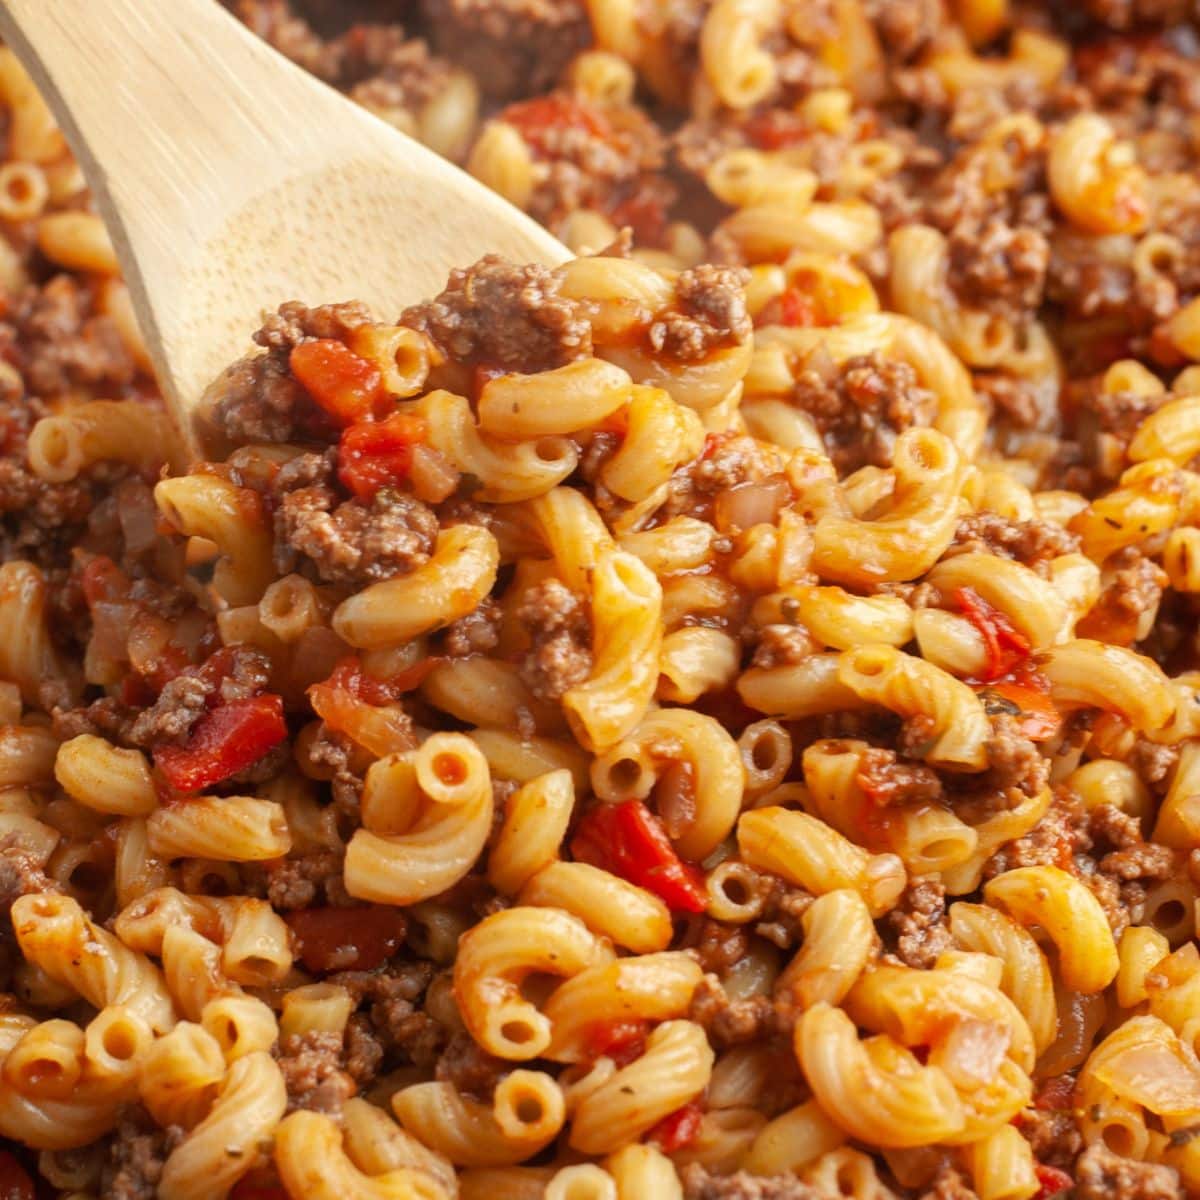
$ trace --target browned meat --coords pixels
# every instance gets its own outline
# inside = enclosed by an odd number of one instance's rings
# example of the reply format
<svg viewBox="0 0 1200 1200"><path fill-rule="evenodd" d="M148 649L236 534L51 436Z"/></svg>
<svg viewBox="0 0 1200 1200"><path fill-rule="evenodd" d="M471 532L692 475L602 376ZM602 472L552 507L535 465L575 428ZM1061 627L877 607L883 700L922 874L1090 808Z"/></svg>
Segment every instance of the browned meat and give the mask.
<svg viewBox="0 0 1200 1200"><path fill-rule="evenodd" d="M154 704L140 712L128 732L129 740L138 746L149 747L165 743L179 743L185 740L195 723L205 711L212 688L208 682L194 674L182 674L166 684Z"/></svg>
<svg viewBox="0 0 1200 1200"><path fill-rule="evenodd" d="M778 472L778 460L765 445L749 437L721 435L706 448L701 458L677 471L670 481L668 498L662 510L663 517L686 515L712 520L714 498L720 493L731 489L742 483L762 481Z"/></svg>
<svg viewBox="0 0 1200 1200"><path fill-rule="evenodd" d="M322 582L363 584L405 574L428 561L438 533L438 521L432 510L411 496L389 489L381 489L371 501L349 500L340 502L331 488L319 485L286 493L275 513L276 563L282 574L308 563Z"/></svg>
<svg viewBox="0 0 1200 1200"><path fill-rule="evenodd" d="M135 365L111 318L98 312L91 289L74 277L58 274L42 287L28 287L16 297L0 326L0 352L19 368L29 393L42 398L60 395L73 388L95 388L105 395L119 395L135 380Z"/></svg>
<svg viewBox="0 0 1200 1200"><path fill-rule="evenodd" d="M991 713L993 732L986 745L988 768L981 785L1002 794L1016 787L1027 795L1036 795L1045 784L1049 774L1049 764L1035 743L1021 733L1015 717L1005 712Z"/></svg>
<svg viewBox="0 0 1200 1200"><path fill-rule="evenodd" d="M1083 1147L1083 1140L1073 1113L1069 1108L1045 1108L1033 1106L1024 1110L1015 1121L1022 1134L1029 1142L1035 1158L1040 1162L1069 1171Z"/></svg>
<svg viewBox="0 0 1200 1200"><path fill-rule="evenodd" d="M296 300L281 304L277 311L266 315L260 328L254 335L254 342L268 350L287 353L302 342L317 339L345 341L354 330L371 323L371 314L364 304L357 301L309 307Z"/></svg>
<svg viewBox="0 0 1200 1200"><path fill-rule="evenodd" d="M1197 20L1197 7L1193 0L1084 0L1083 6L1094 19L1115 30L1128 30L1139 24L1172 24L1190 19Z"/></svg>
<svg viewBox="0 0 1200 1200"><path fill-rule="evenodd" d="M436 47L472 72L489 96L511 98L546 90L556 83L571 57L590 41L590 25L583 0L422 0L422 9L431 26Z"/></svg>
<svg viewBox="0 0 1200 1200"><path fill-rule="evenodd" d="M824 441L826 450L841 475L846 475L864 465L890 466L896 435L910 428L930 425L937 412L935 395L919 385L915 371L906 363L873 354L853 357L838 365L822 362L819 355L811 355L807 367L797 375L793 402L812 417Z"/></svg>
<svg viewBox="0 0 1200 1200"><path fill-rule="evenodd" d="M359 1002L367 1006L371 1036L379 1042L385 1063L412 1063L425 1067L432 1067L446 1039L446 1031L422 1010L423 997L433 974L433 965L423 962L393 963L380 972L342 972L328 977L330 982L346 987Z"/></svg>
<svg viewBox="0 0 1200 1200"><path fill-rule="evenodd" d="M140 712L128 730L128 740L147 749L165 743L179 743L184 741L199 718L211 704L246 699L262 692L270 680L271 662L263 652L250 646L240 645L220 651L201 667L189 667L165 685L156 701Z"/></svg>
<svg viewBox="0 0 1200 1200"><path fill-rule="evenodd" d="M357 1088L355 1081L343 1068L343 1037L335 1033L311 1031L303 1034L291 1034L281 1039L275 1055L288 1092L288 1111L307 1109L339 1118L345 1101L355 1095Z"/></svg>
<svg viewBox="0 0 1200 1200"><path fill-rule="evenodd" d="M959 1171L947 1164L940 1169L931 1187L921 1195L920 1200L978 1200L976 1192L970 1188Z"/></svg>
<svg viewBox="0 0 1200 1200"><path fill-rule="evenodd" d="M553 368L592 354L591 327L579 304L558 295L559 282L549 270L536 266L518 266L491 254L470 268L452 271L447 288L435 299L405 310L400 322L427 334L442 351L457 361L475 362L526 372Z"/></svg>
<svg viewBox="0 0 1200 1200"><path fill-rule="evenodd" d="M741 1044L755 1040L772 1031L775 1008L774 1002L767 996L757 995L735 1000L730 998L716 975L706 974L701 980L692 998L689 1013L690 1019L700 1024L714 1045L720 1047Z"/></svg>
<svg viewBox="0 0 1200 1200"><path fill-rule="evenodd" d="M1081 803L1070 794L1059 794L1046 815L1028 834L1003 845L988 861L983 872L985 880L1007 870L1025 866L1051 865L1070 870L1076 853L1089 849L1092 841L1086 832L1086 817Z"/></svg>
<svg viewBox="0 0 1200 1200"><path fill-rule="evenodd" d="M901 62L910 59L929 41L940 25L941 13L937 0L868 0L866 9L876 23L881 43L887 51Z"/></svg>
<svg viewBox="0 0 1200 1200"><path fill-rule="evenodd" d="M344 1043L345 1071L362 1090L376 1079L384 1056L383 1045L374 1031L370 1020L366 1015L356 1014L350 1018L345 1033Z"/></svg>
<svg viewBox="0 0 1200 1200"><path fill-rule="evenodd" d="M901 762L894 750L872 747L863 752L856 781L875 804L886 806L938 802L942 797L944 789L941 780L934 770L920 762Z"/></svg>
<svg viewBox="0 0 1200 1200"><path fill-rule="evenodd" d="M286 910L310 907L316 904L343 906L349 902L342 876L342 855L329 849L280 860L267 866L268 898L275 909Z"/></svg>
<svg viewBox="0 0 1200 1200"><path fill-rule="evenodd" d="M1123 1158L1113 1153L1101 1142L1097 1142L1084 1151L1075 1167L1076 1186L1073 1194L1077 1200L1176 1200L1183 1193L1178 1172L1171 1167Z"/></svg>
<svg viewBox="0 0 1200 1200"><path fill-rule="evenodd" d="M521 663L521 675L537 698L547 700L559 700L568 689L586 680L592 669L591 636L591 621L585 602L557 579L549 578L527 589L516 612L516 617L530 635L531 645Z"/></svg>
<svg viewBox="0 0 1200 1200"><path fill-rule="evenodd" d="M217 431L233 442L285 442L298 437L306 426L320 422L315 406L301 387L290 375L286 362L270 354L245 357L227 369L209 389L206 399L209 420Z"/></svg>
<svg viewBox="0 0 1200 1200"><path fill-rule="evenodd" d="M499 642L499 629L502 613L499 604L487 597L475 611L451 623L446 629L443 643L445 653L451 657L461 658L494 650Z"/></svg>
<svg viewBox="0 0 1200 1200"><path fill-rule="evenodd" d="M343 55L341 46L336 42L328 42L321 38L304 19L294 13L289 0L226 0L239 18L258 36L301 67L329 83L336 82L341 73Z"/></svg>
<svg viewBox="0 0 1200 1200"><path fill-rule="evenodd" d="M496 1084L511 1067L506 1062L487 1053L466 1033L452 1036L436 1064L435 1076L438 1080L452 1083L457 1090L485 1103L490 1103Z"/></svg>
<svg viewBox="0 0 1200 1200"><path fill-rule="evenodd" d="M757 641L752 662L753 667L765 668L794 665L811 656L819 648L814 638L803 625L769 624L757 631Z"/></svg>
<svg viewBox="0 0 1200 1200"><path fill-rule="evenodd" d="M706 972L723 975L737 962L744 958L749 949L749 939L744 927L724 923L708 917L703 917L689 924L683 942L684 948L689 949Z"/></svg>
<svg viewBox="0 0 1200 1200"><path fill-rule="evenodd" d="M910 882L895 909L886 915L885 923L894 933L896 954L907 965L923 969L931 968L939 955L953 946L953 940L945 923L945 888L933 878L920 878Z"/></svg>
<svg viewBox="0 0 1200 1200"><path fill-rule="evenodd" d="M1144 621L1152 620L1168 581L1167 575L1157 563L1136 548L1128 547L1113 555L1107 566L1113 573L1099 599L1077 626L1078 636L1096 638L1122 645L1129 645L1140 638Z"/></svg>
<svg viewBox="0 0 1200 1200"><path fill-rule="evenodd" d="M1050 253L1048 240L1044 234L1033 228L1014 228L998 217L993 217L979 230L956 229L949 239L948 284L966 306L985 309L1017 325L1029 320L1041 303Z"/></svg>
<svg viewBox="0 0 1200 1200"><path fill-rule="evenodd" d="M0 843L0 913L6 916L14 901L27 894L52 890L55 884L45 875L36 860L26 850L16 843L14 834Z"/></svg>
<svg viewBox="0 0 1200 1200"><path fill-rule="evenodd" d="M770 1177L752 1175L742 1170L730 1175L722 1175L711 1173L697 1162L684 1167L681 1173L685 1200L827 1200L824 1194L790 1174Z"/></svg>
<svg viewBox="0 0 1200 1200"><path fill-rule="evenodd" d="M676 285L680 310L667 313L650 326L648 333L651 348L656 352L685 361L704 360L715 350L746 341L752 333L752 323L746 309L745 288L750 274L740 268L707 265L681 272Z"/></svg>
<svg viewBox="0 0 1200 1200"><path fill-rule="evenodd" d="M983 511L961 518L946 557L964 553L989 553L1015 560L1029 566L1035 566L1060 555L1077 552L1080 545L1079 538L1061 526L1042 520L1014 521L991 512Z"/></svg>
<svg viewBox="0 0 1200 1200"><path fill-rule="evenodd" d="M109 1160L102 1171L102 1194L112 1200L155 1200L164 1164L172 1151L183 1140L186 1131L176 1125L161 1130L140 1110L133 1110L128 1117L119 1123L109 1145Z"/></svg>

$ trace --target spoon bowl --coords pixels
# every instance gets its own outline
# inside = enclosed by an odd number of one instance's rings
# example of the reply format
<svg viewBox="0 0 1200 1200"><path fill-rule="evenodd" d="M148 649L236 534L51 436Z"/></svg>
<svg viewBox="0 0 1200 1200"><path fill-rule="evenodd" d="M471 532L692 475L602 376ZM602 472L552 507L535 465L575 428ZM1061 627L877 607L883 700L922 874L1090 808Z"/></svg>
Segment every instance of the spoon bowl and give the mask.
<svg viewBox="0 0 1200 1200"><path fill-rule="evenodd" d="M454 165L306 74L254 36L213 0L0 0L0 31L45 95L85 172L110 231L160 383L190 454L203 452L199 405L208 384L242 352L263 311L291 298L313 303L360 298L383 320L440 290L450 269L490 253L553 265L568 259L569 251L536 223Z"/></svg>

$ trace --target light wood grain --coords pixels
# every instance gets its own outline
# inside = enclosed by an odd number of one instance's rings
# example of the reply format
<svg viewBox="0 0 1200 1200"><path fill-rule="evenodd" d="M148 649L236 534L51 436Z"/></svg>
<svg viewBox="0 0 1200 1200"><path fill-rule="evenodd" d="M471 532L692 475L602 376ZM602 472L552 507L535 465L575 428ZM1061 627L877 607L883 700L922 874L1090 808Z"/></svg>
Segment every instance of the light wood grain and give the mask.
<svg viewBox="0 0 1200 1200"><path fill-rule="evenodd" d="M197 403L214 377L245 349L262 311L291 298L311 303L363 299L384 319L393 319L404 305L440 291L449 270L492 250L518 260L558 263L569 254L542 228L457 168L318 82L251 35L213 0L0 0L0 32L25 64L54 110L87 175L113 237L165 393L194 451Z"/></svg>

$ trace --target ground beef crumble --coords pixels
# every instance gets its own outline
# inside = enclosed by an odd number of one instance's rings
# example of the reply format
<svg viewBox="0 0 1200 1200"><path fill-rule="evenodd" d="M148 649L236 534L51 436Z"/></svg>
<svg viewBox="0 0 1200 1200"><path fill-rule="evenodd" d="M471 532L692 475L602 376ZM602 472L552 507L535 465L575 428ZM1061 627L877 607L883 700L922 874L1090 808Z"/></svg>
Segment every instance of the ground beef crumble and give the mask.
<svg viewBox="0 0 1200 1200"><path fill-rule="evenodd" d="M284 495L274 515L276 537L275 558L280 573L289 573L307 562L322 582L363 584L405 574L428 561L438 534L438 521L431 509L412 497L392 489L381 489L371 501L339 500L333 489L322 484L295 490Z"/></svg>
<svg viewBox="0 0 1200 1200"><path fill-rule="evenodd" d="M1114 554L1106 564L1105 571L1108 581L1093 608L1077 623L1076 634L1080 637L1100 638L1113 644L1128 645L1139 639L1146 624L1153 619L1168 581L1167 573L1146 554L1135 547L1126 547Z"/></svg>
<svg viewBox="0 0 1200 1200"><path fill-rule="evenodd" d="M240 645L219 652L220 674L204 666L188 668L165 684L155 702L141 711L128 728L127 737L132 744L145 748L166 744L179 744L186 740L192 729L204 712L215 703L246 699L262 692L270 680L271 664L266 654L250 646Z"/></svg>
<svg viewBox="0 0 1200 1200"><path fill-rule="evenodd" d="M584 681L592 670L591 622L585 601L552 576L527 589L516 611L516 618L530 636L531 646L520 662L521 675L535 697L544 700L557 701L572 687Z"/></svg>
<svg viewBox="0 0 1200 1200"><path fill-rule="evenodd" d="M829 1200L825 1193L800 1180L795 1175L758 1176L741 1170L730 1175L715 1174L697 1162L684 1167L680 1174L683 1187L684 1200Z"/></svg>
<svg viewBox="0 0 1200 1200"><path fill-rule="evenodd" d="M942 799L944 788L936 771L921 762L900 761L895 751L878 747L870 747L862 752L856 781L874 803L880 806L935 803Z"/></svg>
<svg viewBox="0 0 1200 1200"><path fill-rule="evenodd" d="M957 228L948 240L948 285L967 306L985 309L1018 326L1030 319L1042 300L1050 253L1048 240L1038 229L1014 227L994 216L979 229Z"/></svg>
<svg viewBox="0 0 1200 1200"><path fill-rule="evenodd" d="M920 386L915 370L906 363L872 354L853 357L840 364L833 364L814 352L797 376L792 401L811 416L840 475L844 476L865 465L890 466L896 437L908 428L930 426L938 409L935 394Z"/></svg>
<svg viewBox="0 0 1200 1200"><path fill-rule="evenodd" d="M288 1111L307 1109L339 1118L345 1101L355 1095L357 1088L355 1081L343 1068L343 1036L333 1032L311 1031L301 1034L291 1034L281 1038L275 1055L288 1093Z"/></svg>
<svg viewBox="0 0 1200 1200"><path fill-rule="evenodd" d="M570 58L590 41L590 25L583 0L422 0L421 8L431 26L434 44L473 74L489 94L503 99L543 91L555 84Z"/></svg>
<svg viewBox="0 0 1200 1200"><path fill-rule="evenodd" d="M281 305L275 313L268 314L253 338L267 353L245 357L232 364L209 388L201 406L214 430L236 443L285 442L331 431L328 420L289 371L288 360L291 350L304 341L315 339L344 340L355 329L371 322L368 310L359 302L323 305L313 308L292 300Z"/></svg>
<svg viewBox="0 0 1200 1200"><path fill-rule="evenodd" d="M446 1031L422 1009L424 994L434 973L432 964L418 961L407 963L392 963L386 969L376 972L347 971L328 976L328 982L346 987L358 1003L364 1006L370 1027L370 1039L365 1036L367 1031L360 1028L359 1039L365 1046L371 1038L378 1043L380 1057L386 1066L410 1063L424 1067L433 1067L446 1040Z"/></svg>
<svg viewBox="0 0 1200 1200"><path fill-rule="evenodd" d="M173 1150L184 1138L186 1131L178 1126L158 1127L139 1109L134 1109L119 1123L109 1145L109 1159L102 1171L102 1194L110 1200L155 1200L164 1165Z"/></svg>
<svg viewBox="0 0 1200 1200"><path fill-rule="evenodd" d="M527 372L550 369L592 354L591 327L579 303L559 295L559 280L549 269L534 265L516 265L492 254L469 268L452 271L446 289L435 299L405 310L400 322L425 333L451 360L484 364Z"/></svg>
<svg viewBox="0 0 1200 1200"><path fill-rule="evenodd" d="M483 1051L469 1034L453 1034L437 1062L434 1076L438 1080L452 1083L457 1090L483 1103L490 1103L495 1086L506 1072L511 1069L510 1064Z"/></svg>
<svg viewBox="0 0 1200 1200"><path fill-rule="evenodd" d="M895 939L895 953L902 962L911 967L923 969L931 968L940 954L953 947L953 939L945 923L946 906L945 889L935 878L929 877L911 880L896 907L886 915L884 924L892 933Z"/></svg>
<svg viewBox="0 0 1200 1200"><path fill-rule="evenodd" d="M667 313L651 324L647 334L652 351L683 361L699 361L707 358L717 349L745 342L750 337L753 326L745 305L745 287L750 277L747 271L735 267L702 265L681 273L677 281L678 310Z"/></svg>
<svg viewBox="0 0 1200 1200"><path fill-rule="evenodd" d="M930 1187L921 1195L920 1200L978 1200L977 1194L968 1184L959 1170L948 1165L944 1165L939 1170Z"/></svg>
<svg viewBox="0 0 1200 1200"><path fill-rule="evenodd" d="M972 514L961 519L955 531L953 540L944 557L967 553L987 553L1015 560L1027 566L1035 567L1061 555L1079 552L1079 537L1058 524L1036 519L1016 521L992 512L985 511Z"/></svg>
<svg viewBox="0 0 1200 1200"><path fill-rule="evenodd" d="M697 986L690 1003L689 1018L702 1026L712 1043L719 1048L746 1043L758 1039L773 1030L776 1007L772 999L764 994L731 1000L717 975L705 974Z"/></svg>
<svg viewBox="0 0 1200 1200"><path fill-rule="evenodd" d="M446 655L453 658L462 658L494 650L499 644L502 611L499 605L489 597L484 599L473 612L451 623L445 630L443 648Z"/></svg>
<svg viewBox="0 0 1200 1200"><path fill-rule="evenodd" d="M1075 1200L1177 1200L1182 1191L1178 1172L1171 1167L1123 1158L1113 1153L1101 1142L1097 1142L1084 1151L1077 1162L1075 1170L1076 1186L1073 1193Z"/></svg>

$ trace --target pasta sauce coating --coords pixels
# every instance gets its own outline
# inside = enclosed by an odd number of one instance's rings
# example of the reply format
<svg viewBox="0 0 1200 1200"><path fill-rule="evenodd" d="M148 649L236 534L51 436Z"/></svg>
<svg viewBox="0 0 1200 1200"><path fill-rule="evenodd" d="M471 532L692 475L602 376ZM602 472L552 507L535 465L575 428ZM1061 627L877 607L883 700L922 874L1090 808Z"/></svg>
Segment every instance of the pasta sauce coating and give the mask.
<svg viewBox="0 0 1200 1200"><path fill-rule="evenodd" d="M424 0L227 0L238 19L304 68L466 168L548 226L579 256L557 269L490 258L455 269L441 293L396 315L332 297L284 298L205 397L214 460L179 462L111 244L47 108L9 50L0 48L0 288L0 1191L4 1196L621 1200L1156 1200L1199 1195L1200 648L1195 628L1200 579L1200 190L1194 177L1200 24L1188 3L853 0Z"/></svg>

